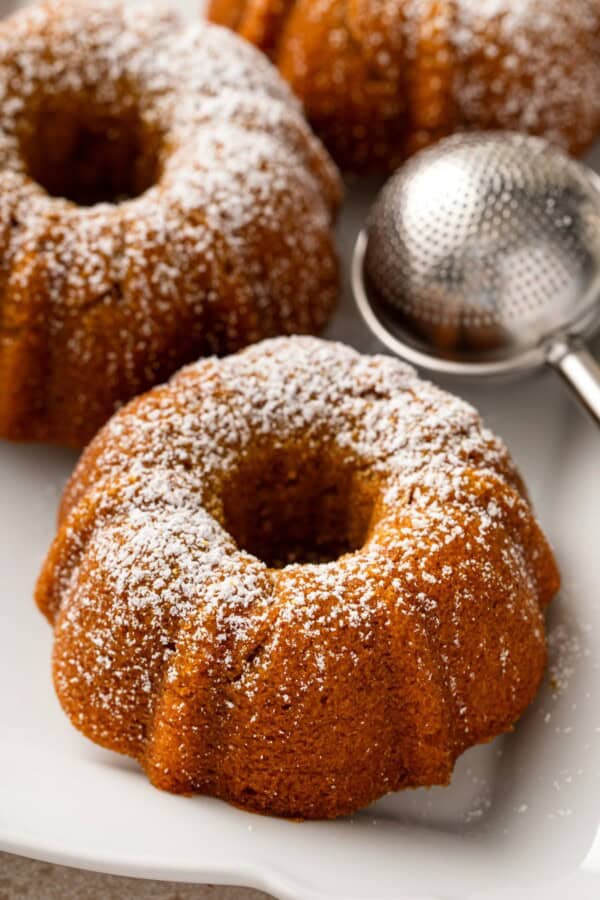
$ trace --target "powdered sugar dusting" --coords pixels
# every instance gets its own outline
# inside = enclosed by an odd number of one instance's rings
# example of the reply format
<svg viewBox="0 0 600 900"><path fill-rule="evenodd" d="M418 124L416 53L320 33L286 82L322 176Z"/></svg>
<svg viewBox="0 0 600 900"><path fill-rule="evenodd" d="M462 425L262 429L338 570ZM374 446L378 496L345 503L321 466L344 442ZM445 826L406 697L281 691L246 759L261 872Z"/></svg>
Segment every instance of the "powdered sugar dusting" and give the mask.
<svg viewBox="0 0 600 900"><path fill-rule="evenodd" d="M600 11L595 0L510 0L366 0L354 3L330 0L301 4L247 0L230 5L237 13L228 19L228 3L214 0L212 14L234 23L241 33L269 51L306 104L308 116L342 165L361 170L394 170L406 155L457 129L508 128L542 134L575 152L586 149L600 129Z"/></svg>
<svg viewBox="0 0 600 900"><path fill-rule="evenodd" d="M418 379L412 369L387 357L365 357L342 345L300 337L268 341L220 361L208 358L181 371L167 386L155 389L116 415L87 450L65 496L62 527L40 582L39 602L56 618L56 681L62 699L85 687L84 729L102 743L119 739L121 749L139 756L152 721L154 754L169 727L165 710L176 703L183 738L177 773L183 784L194 783L199 723L188 719L190 680L205 671L210 687L202 708L234 727L236 709L250 703L248 725L259 737L272 703L279 704L291 727L301 728L305 707L315 695L325 701L343 669L348 680L359 676L370 648L378 648L384 634L405 634L405 651L417 677L451 710L451 744L455 753L482 737L497 709L481 710L480 676L498 686L514 717L530 697L531 686L521 680L533 656L544 662L543 608L549 556L504 446L485 429L471 406ZM377 487L373 518L364 546L325 564L290 564L276 571L238 548L226 529L223 495L247 455L286 446L324 458L329 454ZM480 623L474 647L473 621Z"/></svg>
<svg viewBox="0 0 600 900"><path fill-rule="evenodd" d="M181 364L206 352L225 352L271 334L315 331L324 324L336 296L336 267L330 227L340 188L335 170L302 118L299 105L266 58L227 31L200 23L184 28L165 11L125 6L114 0L81 3L74 0L58 0L27 9L0 25L0 228L4 290L0 306L0 362L6 387L2 397L23 397L25 409L0 402L0 431L81 444L125 400L169 375ZM83 207L48 193L31 178L22 144L36 140L37 110L48 110L43 121L51 122L55 109L84 103L110 122L136 120L143 154L156 156L156 182L132 199ZM53 142L70 141L67 122L65 137L58 131ZM69 397L68 406L53 403L53 396ZM40 316L45 327L38 337Z"/></svg>
<svg viewBox="0 0 600 900"><path fill-rule="evenodd" d="M563 622L556 625L550 630L548 637L549 663L549 673L551 686L556 696L561 696L567 691L570 681L577 669L577 663L583 652L578 634L572 625Z"/></svg>
<svg viewBox="0 0 600 900"><path fill-rule="evenodd" d="M600 101L597 88L600 81L600 15L597 5L589 0L576 0L566 4L558 0L460 0L454 37L461 63L456 89L462 117L469 126L484 127L490 125L543 134L554 142L572 149L583 147L595 137L600 123Z"/></svg>

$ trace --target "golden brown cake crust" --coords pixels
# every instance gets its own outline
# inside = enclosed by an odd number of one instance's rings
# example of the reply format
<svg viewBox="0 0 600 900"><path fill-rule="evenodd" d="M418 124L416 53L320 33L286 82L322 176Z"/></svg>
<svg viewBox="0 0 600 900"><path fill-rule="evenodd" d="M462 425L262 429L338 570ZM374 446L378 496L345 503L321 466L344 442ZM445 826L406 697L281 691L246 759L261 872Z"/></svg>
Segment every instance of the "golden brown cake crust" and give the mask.
<svg viewBox="0 0 600 900"><path fill-rule="evenodd" d="M337 270L330 225L341 192L337 171L303 119L298 102L263 55L227 31L201 23L185 28L163 11L104 0L60 0L25 9L0 25L0 437L51 441L82 446L121 403L167 377L182 364L206 353L224 353L273 334L319 331L331 313L337 290Z"/></svg>
<svg viewBox="0 0 600 900"><path fill-rule="evenodd" d="M545 665L544 609L559 585L557 568L507 452L469 405L418 379L412 369L387 357L365 357L342 345L299 337L270 340L222 360L208 359L182 370L171 382L133 401L110 421L85 452L64 495L58 533L38 582L37 601L55 629L54 678L59 699L75 725L94 741L137 758L155 785L174 792L205 792L257 811L293 817L333 817L354 811L390 791L410 786L448 783L456 757L468 747L509 729L535 696Z"/></svg>
<svg viewBox="0 0 600 900"><path fill-rule="evenodd" d="M581 152L594 140L600 129L600 6L593 0L375 0L210 0L209 16L235 30L269 54L304 103L311 121L342 167L362 171L392 171L408 154L457 129L507 128L542 134L575 152Z"/></svg>

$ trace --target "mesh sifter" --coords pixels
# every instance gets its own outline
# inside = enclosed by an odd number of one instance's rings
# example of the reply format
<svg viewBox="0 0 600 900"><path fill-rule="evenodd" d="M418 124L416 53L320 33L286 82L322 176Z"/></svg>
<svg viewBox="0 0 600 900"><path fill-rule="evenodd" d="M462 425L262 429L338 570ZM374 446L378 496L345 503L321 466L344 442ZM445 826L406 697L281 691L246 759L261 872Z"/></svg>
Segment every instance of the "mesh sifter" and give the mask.
<svg viewBox="0 0 600 900"><path fill-rule="evenodd" d="M508 133L456 135L415 156L384 187L356 244L352 271L355 300L368 326L387 347L410 362L432 371L467 376L518 374L550 364L559 371L600 424L600 367L581 342L600 322L600 180L597 175L541 139Z"/></svg>

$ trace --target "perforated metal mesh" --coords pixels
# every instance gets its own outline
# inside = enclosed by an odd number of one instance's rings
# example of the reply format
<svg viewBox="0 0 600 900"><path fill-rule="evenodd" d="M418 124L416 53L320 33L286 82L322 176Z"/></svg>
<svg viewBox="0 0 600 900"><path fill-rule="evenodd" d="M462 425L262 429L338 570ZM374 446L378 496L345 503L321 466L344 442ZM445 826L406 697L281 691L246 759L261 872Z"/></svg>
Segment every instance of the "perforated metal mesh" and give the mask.
<svg viewBox="0 0 600 900"><path fill-rule="evenodd" d="M600 264L600 194L585 168L540 139L505 133L455 136L418 155L387 183L373 209L367 228L365 279L368 288L398 321L434 346L455 351L488 351L533 346L580 315L594 300Z"/></svg>

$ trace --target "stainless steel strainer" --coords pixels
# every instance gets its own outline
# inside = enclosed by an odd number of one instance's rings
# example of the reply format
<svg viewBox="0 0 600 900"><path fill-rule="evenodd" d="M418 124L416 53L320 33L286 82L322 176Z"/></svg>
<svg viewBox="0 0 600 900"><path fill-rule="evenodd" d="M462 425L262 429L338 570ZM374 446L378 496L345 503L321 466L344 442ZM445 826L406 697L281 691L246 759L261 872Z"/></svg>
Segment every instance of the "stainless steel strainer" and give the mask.
<svg viewBox="0 0 600 900"><path fill-rule="evenodd" d="M600 177L544 140L510 133L456 135L415 156L384 187L358 239L353 260L353 286L357 304L368 326L388 348L412 363L432 371L468 376L519 374L549 364L561 373L600 425L600 367L580 340L600 323Z"/></svg>

